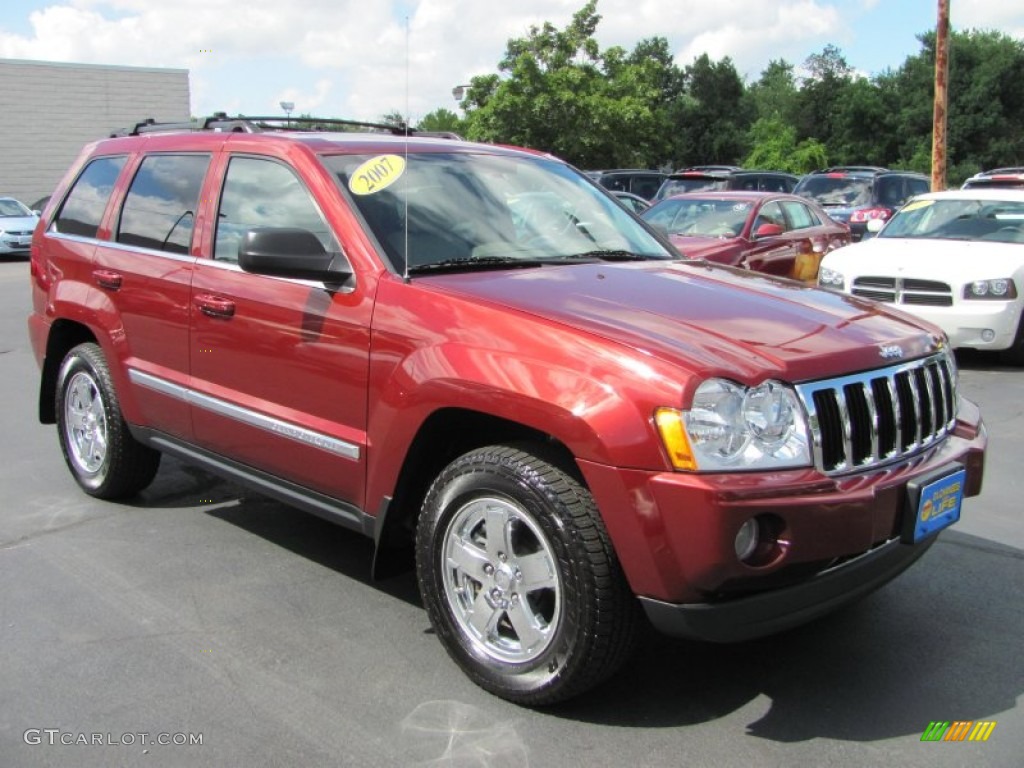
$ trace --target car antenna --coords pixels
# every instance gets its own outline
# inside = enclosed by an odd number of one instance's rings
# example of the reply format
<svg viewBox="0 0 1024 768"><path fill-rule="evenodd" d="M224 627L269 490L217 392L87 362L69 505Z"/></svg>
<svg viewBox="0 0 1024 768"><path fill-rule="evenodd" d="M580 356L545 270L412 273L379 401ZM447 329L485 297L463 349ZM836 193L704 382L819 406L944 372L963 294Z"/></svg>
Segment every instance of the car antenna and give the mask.
<svg viewBox="0 0 1024 768"><path fill-rule="evenodd" d="M404 118L405 126L403 147L404 145L404 152L405 172L403 172L401 181L406 187L402 194L404 208L403 223L404 278L405 282L409 283L409 263L410 259L409 246L409 198L407 186L407 176L409 157L409 123L411 115L410 108L410 89L409 85L410 71L410 18L406 14L405 21L406 31L405 70L405 113Z"/></svg>

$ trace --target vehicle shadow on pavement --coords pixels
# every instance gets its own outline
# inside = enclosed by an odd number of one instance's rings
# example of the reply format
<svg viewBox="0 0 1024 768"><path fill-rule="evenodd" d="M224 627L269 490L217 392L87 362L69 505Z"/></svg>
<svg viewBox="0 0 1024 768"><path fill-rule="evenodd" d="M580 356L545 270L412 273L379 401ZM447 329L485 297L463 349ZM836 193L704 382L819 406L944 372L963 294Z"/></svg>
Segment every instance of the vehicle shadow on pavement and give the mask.
<svg viewBox="0 0 1024 768"><path fill-rule="evenodd" d="M152 509L209 505L204 513L230 524L349 578L416 606L422 606L414 573L410 570L390 578L376 581L370 577L374 551L373 541L361 534L292 507L169 457L164 457L160 471L152 486L128 503L133 506Z"/></svg>
<svg viewBox="0 0 1024 768"><path fill-rule="evenodd" d="M747 734L779 742L796 742L821 737L854 741L872 741L922 733L931 720L988 720L1013 707L1024 691L1020 657L1024 625L1024 606L1014 585L1024 584L1024 552L977 537L948 530L923 559L893 582L854 606L777 636L734 645L713 645L647 635L633 661L609 682L588 696L551 711L551 715L614 726L676 727L713 721L766 696L764 715L747 725Z"/></svg>

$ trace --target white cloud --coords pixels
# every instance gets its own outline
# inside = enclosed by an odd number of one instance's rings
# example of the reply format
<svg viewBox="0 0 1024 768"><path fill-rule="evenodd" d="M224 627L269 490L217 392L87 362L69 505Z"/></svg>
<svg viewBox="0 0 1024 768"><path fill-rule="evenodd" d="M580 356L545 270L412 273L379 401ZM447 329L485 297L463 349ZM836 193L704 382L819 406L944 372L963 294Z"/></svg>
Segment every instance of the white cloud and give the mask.
<svg viewBox="0 0 1024 768"><path fill-rule="evenodd" d="M277 112L279 100L295 101L297 111L372 120L390 111L409 112L413 120L438 107L456 108L450 89L476 75L495 72L509 38L525 36L530 27L548 21L562 29L585 0L301 0L289 3L272 0L39 0L41 9L30 14L31 35L21 36L0 30L0 57L190 69L194 112L201 114L220 108L235 112ZM900 4L865 0L779 0L765 4L743 0L599 0L597 37L602 46L620 45L630 51L641 38L665 36L682 67L704 52L716 60L729 55L742 76L755 80L770 59L784 59L796 65L829 42L843 49L856 39L856 22L867 20L859 38L870 42L871 24L896 22L897 7L914 34L933 25L934 0L900 0ZM1024 12L1008 0L956 0L953 9L954 28L997 28L1024 37ZM907 22L910 4L918 14ZM851 65L875 68L851 59Z"/></svg>

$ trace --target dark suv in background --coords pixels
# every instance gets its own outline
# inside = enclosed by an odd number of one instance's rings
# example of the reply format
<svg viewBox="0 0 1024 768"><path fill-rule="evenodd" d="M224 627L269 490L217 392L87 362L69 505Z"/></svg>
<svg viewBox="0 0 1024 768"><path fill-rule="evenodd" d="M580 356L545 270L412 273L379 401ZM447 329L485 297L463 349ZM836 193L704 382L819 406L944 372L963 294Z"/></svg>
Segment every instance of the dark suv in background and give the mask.
<svg viewBox="0 0 1024 768"><path fill-rule="evenodd" d="M798 181L798 177L781 171L750 170L729 166L701 166L679 170L668 176L654 198L655 202L681 193L734 190L739 191L792 192Z"/></svg>
<svg viewBox="0 0 1024 768"><path fill-rule="evenodd" d="M867 231L867 221L874 219L886 220L912 196L930 191L930 179L922 174L905 171L891 171L885 168L872 166L837 166L810 173L798 182L793 193L814 200L824 207L832 218L848 225L854 242L862 239Z"/></svg>
<svg viewBox="0 0 1024 768"><path fill-rule="evenodd" d="M666 178L667 174L655 170L633 169L616 169L612 170L604 170L586 171L587 174L605 188L613 192L624 192L639 196L645 200L652 200Z"/></svg>

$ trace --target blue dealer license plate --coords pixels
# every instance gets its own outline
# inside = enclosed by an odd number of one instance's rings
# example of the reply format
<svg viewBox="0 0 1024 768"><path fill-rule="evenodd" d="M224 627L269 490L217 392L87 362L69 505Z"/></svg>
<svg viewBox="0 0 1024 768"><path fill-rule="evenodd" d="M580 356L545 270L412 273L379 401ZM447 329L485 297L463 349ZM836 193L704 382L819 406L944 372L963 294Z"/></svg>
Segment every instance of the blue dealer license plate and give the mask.
<svg viewBox="0 0 1024 768"><path fill-rule="evenodd" d="M908 509L916 509L912 531L904 528L902 540L907 543L916 543L949 526L959 520L961 508L966 470L957 464L955 469L946 468L940 477L930 476L911 483L908 489L912 505Z"/></svg>

